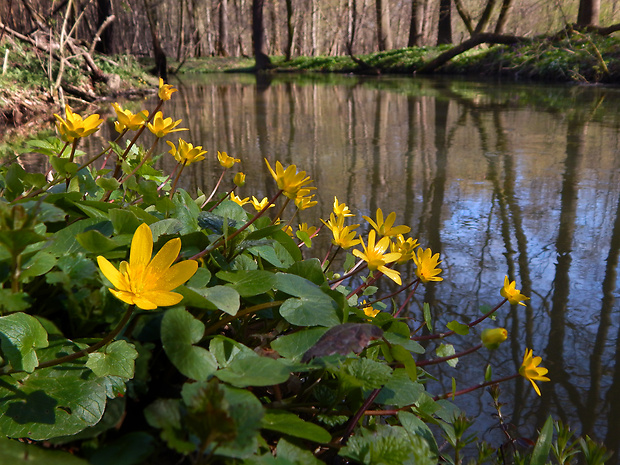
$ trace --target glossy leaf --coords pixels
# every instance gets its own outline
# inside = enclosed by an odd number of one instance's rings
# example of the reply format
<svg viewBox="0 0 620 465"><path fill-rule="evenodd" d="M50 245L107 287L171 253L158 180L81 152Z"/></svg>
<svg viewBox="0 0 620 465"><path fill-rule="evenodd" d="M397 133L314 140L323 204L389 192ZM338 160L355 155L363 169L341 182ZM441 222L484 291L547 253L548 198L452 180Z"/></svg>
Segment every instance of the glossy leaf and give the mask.
<svg viewBox="0 0 620 465"><path fill-rule="evenodd" d="M117 376L122 378L131 379L134 375L134 362L138 355L134 347L125 340L119 340L108 345L100 351L89 354L86 366L92 370L98 377L109 376Z"/></svg>
<svg viewBox="0 0 620 465"><path fill-rule="evenodd" d="M161 337L164 350L171 361L182 374L196 380L205 380L214 373L217 368L217 362L211 353L204 348L194 345L200 342L204 334L205 327L203 323L195 318L184 309L176 307L166 311L161 324Z"/></svg>
<svg viewBox="0 0 620 465"><path fill-rule="evenodd" d="M331 441L331 434L323 428L315 424L302 420L295 414L280 410L271 409L266 412L261 423L262 428L286 434L295 437L308 440L319 443L327 443Z"/></svg>
<svg viewBox="0 0 620 465"><path fill-rule="evenodd" d="M24 313L15 313L7 316L0 317L0 346L2 350L3 357L10 362L14 370L23 370L31 374L39 364L39 361L35 349L45 348L49 345L47 333L41 324L36 318Z"/></svg>

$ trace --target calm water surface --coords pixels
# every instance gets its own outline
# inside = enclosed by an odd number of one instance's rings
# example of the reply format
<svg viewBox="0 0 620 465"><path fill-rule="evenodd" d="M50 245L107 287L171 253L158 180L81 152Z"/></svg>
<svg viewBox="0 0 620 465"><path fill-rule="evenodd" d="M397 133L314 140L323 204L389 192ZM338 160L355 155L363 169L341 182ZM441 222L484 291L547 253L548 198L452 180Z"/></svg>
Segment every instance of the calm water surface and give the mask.
<svg viewBox="0 0 620 465"><path fill-rule="evenodd" d="M552 381L541 385L541 398L523 378L502 385L503 414L517 427L519 436L530 436L535 427L540 428L549 414L569 421L577 431L605 442L610 449L620 449L620 314L618 302L618 254L620 250L620 89L596 87L568 87L410 78L367 78L339 76L278 76L258 83L255 77L214 75L178 81L179 92L167 105L166 114L181 118L190 131L180 136L205 148L213 157L206 163L192 165L184 178L185 188L209 191L220 174L215 157L218 149L240 158L249 181L239 195L271 196L276 190L262 158L296 164L316 180L318 207L303 212L301 220L320 226L319 218L328 218L335 195L357 214L357 223L380 207L386 212L395 211L399 222L410 226L422 245L442 254L443 283L421 287L407 314L419 326L422 302L431 301L436 329L443 330L449 321L469 322L500 301L499 290L507 274L530 299L527 307L501 307L495 324L508 328L509 340L497 352L481 351L456 367L430 371L441 382L429 382L428 391L434 394L443 393L455 377L458 390L482 381L486 363L492 364L495 379L516 372L527 346L542 356ZM484 437L497 445L502 441L488 392L455 401L475 419ZM330 241L325 234L314 243L312 253L322 258ZM458 351L477 343L470 336L451 339ZM162 159L170 170L173 166L172 157ZM488 321L475 333L494 324Z"/></svg>

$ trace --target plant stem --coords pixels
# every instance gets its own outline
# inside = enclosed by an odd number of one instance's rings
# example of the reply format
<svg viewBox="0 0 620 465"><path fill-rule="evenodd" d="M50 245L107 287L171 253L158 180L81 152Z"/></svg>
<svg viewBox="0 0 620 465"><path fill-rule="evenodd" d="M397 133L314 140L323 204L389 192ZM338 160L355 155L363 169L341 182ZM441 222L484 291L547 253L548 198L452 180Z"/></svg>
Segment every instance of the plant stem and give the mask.
<svg viewBox="0 0 620 465"><path fill-rule="evenodd" d="M238 318L239 317L265 309L275 307L281 305L285 301L272 301L246 308L238 312L234 315L229 315L221 320L220 320L207 328L204 333L206 335L210 334L214 331Z"/></svg>
<svg viewBox="0 0 620 465"><path fill-rule="evenodd" d="M129 321L135 308L135 305L130 305L121 320L115 328L100 341L93 345L74 353L39 364L36 369L46 368L69 362L77 359L96 351L110 342L119 334ZM21 372L24 370L12 370L4 374L9 374Z"/></svg>
<svg viewBox="0 0 620 465"><path fill-rule="evenodd" d="M282 193L284 191L279 190L277 194L272 198L268 204L249 221L231 235L227 237L222 237L218 240L200 252L191 257L190 256L190 260L196 260L201 258L222 245L227 242L235 238L239 234L246 229L258 219L276 200Z"/></svg>
<svg viewBox="0 0 620 465"><path fill-rule="evenodd" d="M489 317L499 309L508 299L504 299L492 309L488 312L476 320L467 324L468 327L470 328L477 325L484 320ZM429 335L412 337L411 339L417 341L425 340L440 339L455 334L455 331L450 331L443 333L438 333Z"/></svg>

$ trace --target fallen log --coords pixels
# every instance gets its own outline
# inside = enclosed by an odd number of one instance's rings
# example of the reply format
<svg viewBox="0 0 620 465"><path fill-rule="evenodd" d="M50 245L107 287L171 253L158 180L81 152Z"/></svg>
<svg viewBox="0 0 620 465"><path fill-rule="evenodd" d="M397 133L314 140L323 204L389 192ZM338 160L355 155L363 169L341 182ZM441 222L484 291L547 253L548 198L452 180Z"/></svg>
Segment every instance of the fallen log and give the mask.
<svg viewBox="0 0 620 465"><path fill-rule="evenodd" d="M423 74L433 72L440 67L456 56L465 52L483 43L490 44L501 44L510 45L520 43L527 43L532 41L532 38L510 35L491 33L481 33L475 35L458 45L442 53L434 59L429 62L418 69L415 73Z"/></svg>

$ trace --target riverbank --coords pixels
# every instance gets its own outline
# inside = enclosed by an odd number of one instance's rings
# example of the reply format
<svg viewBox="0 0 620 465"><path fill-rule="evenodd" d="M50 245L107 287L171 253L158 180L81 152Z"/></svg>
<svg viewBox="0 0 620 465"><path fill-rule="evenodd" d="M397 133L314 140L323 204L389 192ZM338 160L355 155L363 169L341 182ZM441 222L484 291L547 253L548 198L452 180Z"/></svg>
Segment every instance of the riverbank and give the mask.
<svg viewBox="0 0 620 465"><path fill-rule="evenodd" d="M510 45L481 45L458 54L444 64L431 70L435 74L444 74L491 77L495 76L518 80L614 84L620 82L620 37L570 31L564 34L530 40L519 40ZM50 72L40 51L6 38L0 46L0 57L4 57L8 48L7 64L0 76L0 127L5 136L21 131L32 132L32 122L51 118L54 100L49 91L50 75L55 77L57 70ZM288 61L281 57L272 57L272 72L304 72L371 74L415 74L427 70L436 59L451 50L452 46L408 48L357 56L298 57ZM63 93L67 100L76 99L83 102L142 92L152 89L156 79L147 73L152 64L149 60L138 60L129 56L111 57L93 55L96 65L108 76L118 76L113 87L94 80L77 67L71 66L64 72L65 86L72 94ZM188 59L181 64L169 59L168 66L171 73L253 72L254 59L246 57Z"/></svg>

